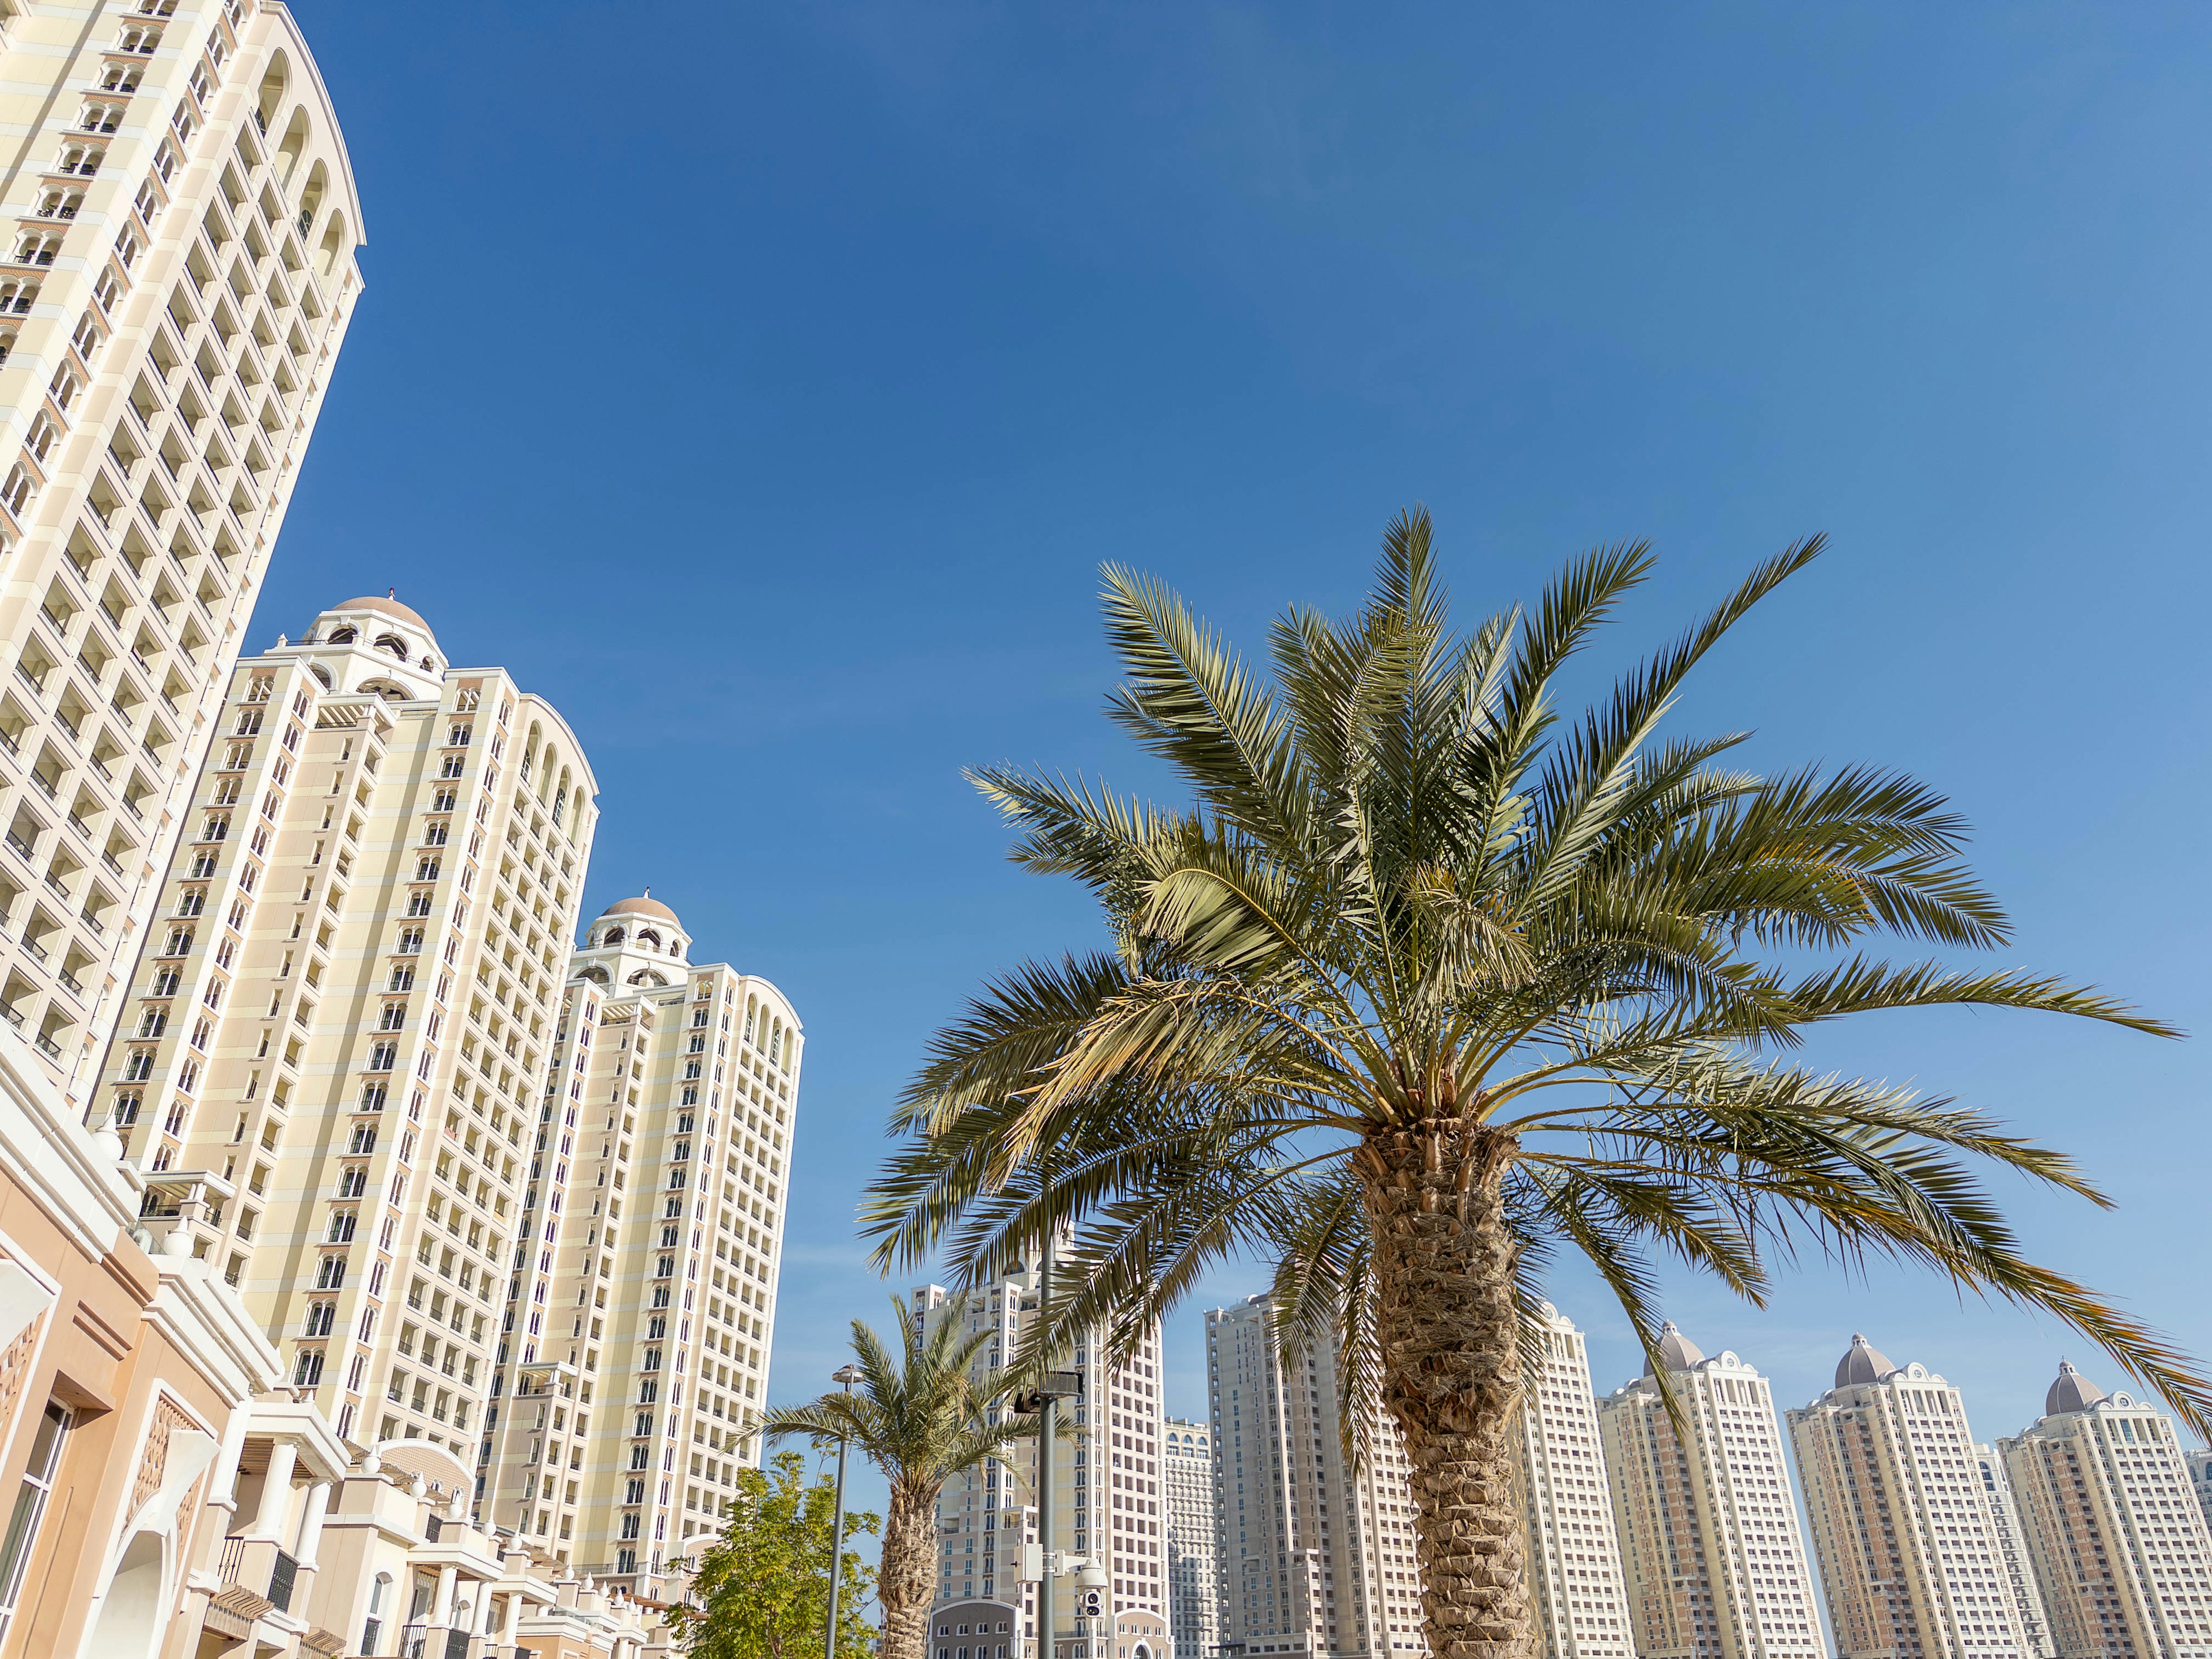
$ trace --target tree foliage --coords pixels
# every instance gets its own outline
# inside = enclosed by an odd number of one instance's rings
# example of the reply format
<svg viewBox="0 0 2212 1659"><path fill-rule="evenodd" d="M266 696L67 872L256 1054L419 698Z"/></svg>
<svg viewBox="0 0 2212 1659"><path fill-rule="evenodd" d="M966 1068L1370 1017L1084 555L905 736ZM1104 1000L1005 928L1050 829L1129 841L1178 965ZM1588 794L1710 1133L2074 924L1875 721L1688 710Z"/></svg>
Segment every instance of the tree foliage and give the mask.
<svg viewBox="0 0 2212 1659"><path fill-rule="evenodd" d="M723 1532L698 1557L689 1601L671 1614L678 1641L690 1659L812 1659L823 1652L835 1506L835 1484L827 1475L809 1481L802 1454L788 1451L775 1455L765 1469L739 1471ZM837 1659L872 1659L876 1642L866 1609L874 1590L875 1573L858 1553L841 1548ZM878 1516L864 1511L847 1513L841 1545L878 1531Z"/></svg>

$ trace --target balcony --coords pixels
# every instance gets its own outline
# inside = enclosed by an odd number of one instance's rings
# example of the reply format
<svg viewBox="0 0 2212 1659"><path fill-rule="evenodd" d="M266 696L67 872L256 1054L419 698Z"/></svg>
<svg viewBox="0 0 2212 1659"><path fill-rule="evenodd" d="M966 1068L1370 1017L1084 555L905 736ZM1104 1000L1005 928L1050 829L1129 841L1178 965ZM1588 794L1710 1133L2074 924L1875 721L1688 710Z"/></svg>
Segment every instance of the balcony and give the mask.
<svg viewBox="0 0 2212 1659"><path fill-rule="evenodd" d="M62 1050L46 1033L40 1032L33 1038L34 1046L51 1059L58 1061L62 1057Z"/></svg>

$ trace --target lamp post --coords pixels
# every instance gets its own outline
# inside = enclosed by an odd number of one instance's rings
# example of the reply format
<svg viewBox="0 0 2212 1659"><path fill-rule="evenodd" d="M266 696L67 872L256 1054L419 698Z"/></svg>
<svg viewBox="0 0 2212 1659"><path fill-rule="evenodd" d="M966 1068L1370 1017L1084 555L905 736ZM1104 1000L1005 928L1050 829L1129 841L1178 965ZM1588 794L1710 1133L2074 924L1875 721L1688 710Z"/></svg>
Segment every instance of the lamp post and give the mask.
<svg viewBox="0 0 2212 1659"><path fill-rule="evenodd" d="M828 1613L823 1659L836 1659L839 1592L842 1576L842 1535L844 1514L848 1439L842 1432L838 1438L838 1454L833 1527L829 1568ZM833 1374L833 1380L842 1384L848 1401L854 1385L865 1375L856 1364L848 1364Z"/></svg>

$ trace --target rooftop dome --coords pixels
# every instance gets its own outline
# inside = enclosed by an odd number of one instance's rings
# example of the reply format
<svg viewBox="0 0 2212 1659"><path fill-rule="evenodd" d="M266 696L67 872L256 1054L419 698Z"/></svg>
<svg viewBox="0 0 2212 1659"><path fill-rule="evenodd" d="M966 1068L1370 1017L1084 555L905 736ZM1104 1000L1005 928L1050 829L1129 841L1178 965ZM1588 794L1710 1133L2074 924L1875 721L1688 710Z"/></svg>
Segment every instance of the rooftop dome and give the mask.
<svg viewBox="0 0 2212 1659"><path fill-rule="evenodd" d="M1838 1388L1874 1382L1899 1369L1878 1350L1873 1348L1863 1334L1853 1333L1850 1347L1836 1368L1834 1386Z"/></svg>
<svg viewBox="0 0 2212 1659"><path fill-rule="evenodd" d="M1669 1370L1686 1370L1703 1362L1707 1356L1682 1334L1671 1321L1662 1324L1662 1334L1659 1352Z"/></svg>
<svg viewBox="0 0 2212 1659"><path fill-rule="evenodd" d="M675 913L669 907L647 896L640 896L617 902L600 913L603 917L622 915L638 915L662 920L672 924L681 925Z"/></svg>
<svg viewBox="0 0 2212 1659"><path fill-rule="evenodd" d="M352 599L330 608L335 611L368 611L389 616L428 631L430 627L419 614L392 599L370 596Z"/></svg>
<svg viewBox="0 0 2212 1659"><path fill-rule="evenodd" d="M2106 1397L2104 1392L2091 1383L2069 1362L2061 1361L2057 1376L2047 1392L2045 1408L2045 1415L2055 1415L2081 1411Z"/></svg>

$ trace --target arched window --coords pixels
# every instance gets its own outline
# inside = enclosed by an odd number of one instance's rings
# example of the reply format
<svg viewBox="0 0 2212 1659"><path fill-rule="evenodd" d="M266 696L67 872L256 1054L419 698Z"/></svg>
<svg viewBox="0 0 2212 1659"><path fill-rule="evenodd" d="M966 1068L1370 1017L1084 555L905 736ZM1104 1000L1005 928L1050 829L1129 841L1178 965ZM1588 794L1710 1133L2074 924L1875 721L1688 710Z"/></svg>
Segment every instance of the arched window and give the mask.
<svg viewBox="0 0 2212 1659"><path fill-rule="evenodd" d="M780 1059L783 1034L783 1029L779 1019L775 1024L768 1050L769 1059L772 1066L777 1063Z"/></svg>
<svg viewBox="0 0 2212 1659"><path fill-rule="evenodd" d="M639 945L658 950L662 941L656 930L642 929L635 936Z"/></svg>
<svg viewBox="0 0 2212 1659"><path fill-rule="evenodd" d="M326 189L328 175L325 164L319 160L311 168L301 196L296 226L303 237L307 234L319 210Z"/></svg>
<svg viewBox="0 0 2212 1659"><path fill-rule="evenodd" d="M305 107L296 108L277 149L283 164L279 171L279 184L288 190L309 139L309 127Z"/></svg>
<svg viewBox="0 0 2212 1659"><path fill-rule="evenodd" d="M333 629L328 636L327 642L332 644L351 644L358 639L356 630L349 626L341 626Z"/></svg>
<svg viewBox="0 0 2212 1659"><path fill-rule="evenodd" d="M404 663L407 659L407 646L397 635L387 634L378 636L374 642L377 648L387 651Z"/></svg>
<svg viewBox="0 0 2212 1659"><path fill-rule="evenodd" d="M333 275L344 255L346 242L345 220L342 213L333 213L321 239L319 252L319 267L322 274L327 276Z"/></svg>
<svg viewBox="0 0 2212 1659"><path fill-rule="evenodd" d="M273 120L289 84L289 59L281 50L274 57L260 84L254 113L257 126L264 137L268 133L270 123Z"/></svg>
<svg viewBox="0 0 2212 1659"><path fill-rule="evenodd" d="M332 689L332 680L327 671L319 665L310 665L310 672L326 691Z"/></svg>
<svg viewBox="0 0 2212 1659"><path fill-rule="evenodd" d="M653 988L665 987L668 982L665 976L654 970L641 969L629 977L628 984Z"/></svg>
<svg viewBox="0 0 2212 1659"><path fill-rule="evenodd" d="M552 800L552 821L556 827L561 825L564 817L568 803L570 774L568 769L564 767L560 776L558 789Z"/></svg>
<svg viewBox="0 0 2212 1659"><path fill-rule="evenodd" d="M604 986L611 985L611 975L603 967L589 966L581 970L580 976L593 982Z"/></svg>
<svg viewBox="0 0 2212 1659"><path fill-rule="evenodd" d="M626 936L623 929L619 927L609 929L603 940L605 945L611 947L622 945Z"/></svg>
<svg viewBox="0 0 2212 1659"><path fill-rule="evenodd" d="M754 1042L757 1009L757 1000L749 998L744 1030L744 1040L748 1042Z"/></svg>
<svg viewBox="0 0 2212 1659"><path fill-rule="evenodd" d="M672 957L678 957L682 954L682 943L680 939L671 940L667 949L667 954Z"/></svg>

